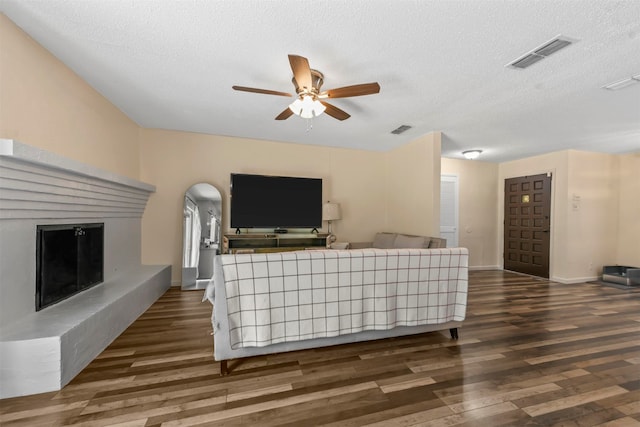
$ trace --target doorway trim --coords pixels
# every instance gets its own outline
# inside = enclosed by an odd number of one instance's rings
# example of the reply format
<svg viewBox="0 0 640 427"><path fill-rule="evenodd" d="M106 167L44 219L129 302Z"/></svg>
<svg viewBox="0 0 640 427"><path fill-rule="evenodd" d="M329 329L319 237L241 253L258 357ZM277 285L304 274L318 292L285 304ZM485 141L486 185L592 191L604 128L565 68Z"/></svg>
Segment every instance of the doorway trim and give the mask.
<svg viewBox="0 0 640 427"><path fill-rule="evenodd" d="M455 247L459 246L460 235L459 234L459 176L456 174L442 174L440 178L440 230L439 228L440 237L446 238L448 236L443 236L442 233L454 233L455 238L455 242L447 240L447 247ZM454 185L454 195L453 206L454 226L443 226L442 215L442 209L445 204L443 202L442 182L452 182Z"/></svg>

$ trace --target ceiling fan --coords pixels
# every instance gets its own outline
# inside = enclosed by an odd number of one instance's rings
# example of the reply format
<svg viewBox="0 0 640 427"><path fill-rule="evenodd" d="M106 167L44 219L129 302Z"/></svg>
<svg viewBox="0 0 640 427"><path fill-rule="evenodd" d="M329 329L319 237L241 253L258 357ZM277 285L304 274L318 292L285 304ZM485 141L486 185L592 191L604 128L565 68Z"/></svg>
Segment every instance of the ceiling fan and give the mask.
<svg viewBox="0 0 640 427"><path fill-rule="evenodd" d="M378 82L348 86L324 91L320 90L324 80L324 75L319 71L310 68L307 58L296 55L288 55L293 75L292 81L298 98L276 117L275 120L284 120L294 114L298 115L304 118L313 118L325 112L329 115L339 120L348 119L351 115L329 103L323 99L354 97L378 93L380 89ZM256 93L289 97L294 96L289 93L277 91L240 86L231 86L235 90Z"/></svg>

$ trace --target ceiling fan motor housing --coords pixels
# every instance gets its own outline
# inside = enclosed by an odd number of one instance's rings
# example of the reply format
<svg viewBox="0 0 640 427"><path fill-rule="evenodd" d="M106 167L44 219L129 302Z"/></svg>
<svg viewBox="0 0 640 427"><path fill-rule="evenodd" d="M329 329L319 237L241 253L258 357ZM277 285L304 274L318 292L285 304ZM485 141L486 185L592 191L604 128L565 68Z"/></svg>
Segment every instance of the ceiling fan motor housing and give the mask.
<svg viewBox="0 0 640 427"><path fill-rule="evenodd" d="M320 72L314 69L310 69L311 74L312 88L300 88L294 76L292 79L292 81L295 87L296 93L300 96L307 94L310 94L316 96L320 93L320 89L323 83L324 79L324 75Z"/></svg>

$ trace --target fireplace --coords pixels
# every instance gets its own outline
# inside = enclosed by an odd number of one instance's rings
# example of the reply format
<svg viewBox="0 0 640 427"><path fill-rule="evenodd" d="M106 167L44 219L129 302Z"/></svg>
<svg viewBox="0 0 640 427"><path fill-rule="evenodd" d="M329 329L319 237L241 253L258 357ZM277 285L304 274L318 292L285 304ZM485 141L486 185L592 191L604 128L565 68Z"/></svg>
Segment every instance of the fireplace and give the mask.
<svg viewBox="0 0 640 427"><path fill-rule="evenodd" d="M104 223L88 223L90 224L37 225L36 259L36 311L41 310L104 281Z"/></svg>
<svg viewBox="0 0 640 427"><path fill-rule="evenodd" d="M0 399L59 390L68 383L171 286L171 268L167 265L143 265L141 261L141 220L149 197L155 190L155 186L106 171L15 141L0 138L0 208L0 344Z"/></svg>

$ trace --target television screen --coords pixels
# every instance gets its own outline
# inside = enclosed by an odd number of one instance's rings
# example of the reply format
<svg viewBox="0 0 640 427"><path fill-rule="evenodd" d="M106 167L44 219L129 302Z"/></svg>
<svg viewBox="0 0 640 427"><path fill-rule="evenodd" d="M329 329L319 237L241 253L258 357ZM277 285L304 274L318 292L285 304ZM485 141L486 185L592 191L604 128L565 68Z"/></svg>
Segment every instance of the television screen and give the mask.
<svg viewBox="0 0 640 427"><path fill-rule="evenodd" d="M231 174L231 228L319 228L322 224L322 179L242 174Z"/></svg>

